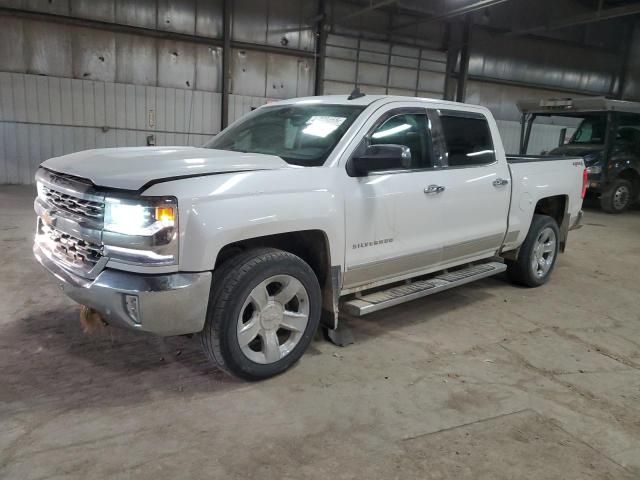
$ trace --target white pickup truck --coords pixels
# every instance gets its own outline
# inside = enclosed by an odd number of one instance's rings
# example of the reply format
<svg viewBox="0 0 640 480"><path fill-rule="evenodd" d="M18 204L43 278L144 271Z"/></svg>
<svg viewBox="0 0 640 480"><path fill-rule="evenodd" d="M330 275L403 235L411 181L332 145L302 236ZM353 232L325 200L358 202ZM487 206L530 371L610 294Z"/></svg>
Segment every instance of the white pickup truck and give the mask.
<svg viewBox="0 0 640 480"><path fill-rule="evenodd" d="M339 342L338 313L362 315L505 271L514 282L533 287L546 283L570 230L579 224L586 177L582 158L506 157L494 118L486 108L437 100L355 94L285 100L263 106L225 129L203 147L150 147L89 150L46 160L36 174L38 193L35 208L38 218L33 254L57 279L67 295L110 324L162 335L198 334L207 355L223 370L246 379L263 379L285 371L302 356L320 324Z"/></svg>

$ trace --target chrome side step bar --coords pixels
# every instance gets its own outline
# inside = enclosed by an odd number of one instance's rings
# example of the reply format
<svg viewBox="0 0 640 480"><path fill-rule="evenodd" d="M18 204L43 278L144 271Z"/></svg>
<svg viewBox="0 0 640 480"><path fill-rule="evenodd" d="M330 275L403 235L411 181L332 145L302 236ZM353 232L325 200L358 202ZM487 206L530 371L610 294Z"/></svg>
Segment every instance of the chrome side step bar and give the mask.
<svg viewBox="0 0 640 480"><path fill-rule="evenodd" d="M450 272L439 274L431 278L393 287L386 290L382 290L351 299L341 303L340 308L347 313L354 316L361 316L429 295L465 284L490 276L497 274L506 270L506 265L499 262L489 262Z"/></svg>

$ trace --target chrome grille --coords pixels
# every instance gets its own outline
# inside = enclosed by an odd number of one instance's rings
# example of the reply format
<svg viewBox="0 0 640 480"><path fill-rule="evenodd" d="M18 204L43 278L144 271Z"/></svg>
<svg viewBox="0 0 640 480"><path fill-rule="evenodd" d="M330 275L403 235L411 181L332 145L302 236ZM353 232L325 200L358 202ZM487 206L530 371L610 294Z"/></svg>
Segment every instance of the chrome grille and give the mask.
<svg viewBox="0 0 640 480"><path fill-rule="evenodd" d="M71 213L98 220L102 220L104 216L104 203L84 199L60 192L43 185L42 192L44 196L44 200L50 204L60 209Z"/></svg>
<svg viewBox="0 0 640 480"><path fill-rule="evenodd" d="M103 250L101 245L91 243L81 239L55 229L43 223L40 226L41 233L48 240L49 246L53 253L59 256L68 263L84 270L91 270L100 260L103 256Z"/></svg>

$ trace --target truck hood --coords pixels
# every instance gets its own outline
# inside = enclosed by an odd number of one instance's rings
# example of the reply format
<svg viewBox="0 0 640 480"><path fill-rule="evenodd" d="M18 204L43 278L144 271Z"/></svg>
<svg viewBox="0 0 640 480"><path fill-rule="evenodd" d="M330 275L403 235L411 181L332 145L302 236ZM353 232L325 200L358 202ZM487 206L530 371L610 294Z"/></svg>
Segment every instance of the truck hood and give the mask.
<svg viewBox="0 0 640 480"><path fill-rule="evenodd" d="M94 185L129 190L139 190L146 186L163 180L231 172L288 168L293 168L278 156L179 146L177 147L138 147L97 149L82 151L46 160L41 165L50 170L90 180Z"/></svg>

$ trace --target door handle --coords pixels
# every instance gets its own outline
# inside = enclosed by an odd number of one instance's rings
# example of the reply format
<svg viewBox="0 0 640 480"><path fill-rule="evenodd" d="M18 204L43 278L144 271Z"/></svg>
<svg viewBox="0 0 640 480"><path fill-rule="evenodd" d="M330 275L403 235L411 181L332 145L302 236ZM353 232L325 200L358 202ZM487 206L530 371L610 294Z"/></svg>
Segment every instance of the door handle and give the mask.
<svg viewBox="0 0 640 480"><path fill-rule="evenodd" d="M430 185L426 188L424 189L424 193L427 194L437 194L442 192L446 189L445 188L444 186L437 185L433 184L435 185Z"/></svg>
<svg viewBox="0 0 640 480"><path fill-rule="evenodd" d="M509 182L509 180L500 178L497 178L492 182L494 186L498 187L501 186L507 185Z"/></svg>

